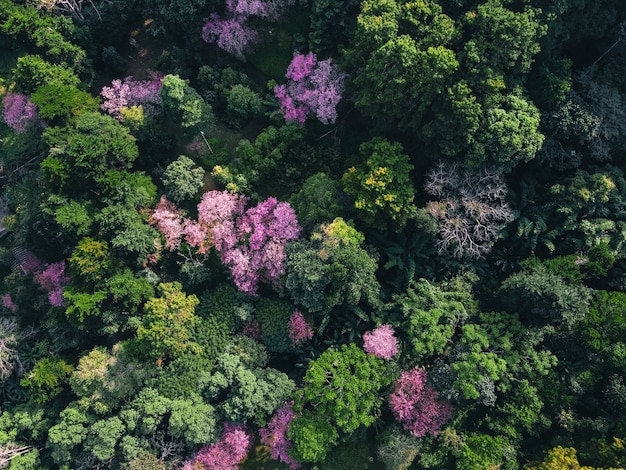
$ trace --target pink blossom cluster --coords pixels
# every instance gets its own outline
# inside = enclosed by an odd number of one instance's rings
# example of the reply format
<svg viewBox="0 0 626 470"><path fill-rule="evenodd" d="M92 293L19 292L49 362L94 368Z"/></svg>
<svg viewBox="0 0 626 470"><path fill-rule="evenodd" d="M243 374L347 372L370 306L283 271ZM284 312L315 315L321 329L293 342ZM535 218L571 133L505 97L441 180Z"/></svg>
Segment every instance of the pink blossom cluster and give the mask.
<svg viewBox="0 0 626 470"><path fill-rule="evenodd" d="M324 124L334 123L337 117L336 107L341 99L345 77L332 63L332 59L318 61L316 55L312 52L308 54L295 54L287 70L286 76L288 80L287 84L274 86L274 93L279 102L287 122L296 122L303 125L309 116L314 115Z"/></svg>
<svg viewBox="0 0 626 470"><path fill-rule="evenodd" d="M299 345L305 341L312 339L313 335L313 330L310 324L306 320L300 311L296 310L291 315L288 326L289 330L289 336L294 347Z"/></svg>
<svg viewBox="0 0 626 470"><path fill-rule="evenodd" d="M255 16L272 20L277 20L280 16L283 10L289 5L293 5L296 0L226 0L226 7L227 11L234 15Z"/></svg>
<svg viewBox="0 0 626 470"><path fill-rule="evenodd" d="M428 433L436 434L445 423L451 419L453 410L451 405L439 400L439 395L437 391L426 384L427 376L425 370L421 368L415 368L410 371L403 371L400 377L394 384L394 391L390 394L389 401L391 409L396 419L403 425L405 430L417 437L422 437Z"/></svg>
<svg viewBox="0 0 626 470"><path fill-rule="evenodd" d="M392 326L388 324L384 324L373 330L367 332L363 335L364 347L365 351L378 357L388 360L397 354L398 350L398 343L397 339L394 335L394 330Z"/></svg>
<svg viewBox="0 0 626 470"><path fill-rule="evenodd" d="M289 401L276 411L274 415L266 427L259 430L260 439L262 443L270 447L270 454L274 460L281 461L289 466L292 470L301 467L300 463L291 457L289 453L292 443L287 436L290 423L296 416L292 408L294 401Z"/></svg>
<svg viewBox="0 0 626 470"><path fill-rule="evenodd" d="M208 43L215 43L223 50L241 60L245 60L244 53L248 47L258 40L259 34L248 26L248 19L251 15L273 21L277 20L286 6L294 4L296 0L226 0L226 14L223 18L217 14L212 14L203 27L201 38Z"/></svg>
<svg viewBox="0 0 626 470"><path fill-rule="evenodd" d="M202 28L202 39L208 43L216 43L219 48L241 60L245 60L244 53L246 49L258 39L258 33L247 25L246 16L242 15L236 15L230 18L223 19L217 14L213 14Z"/></svg>
<svg viewBox="0 0 626 470"><path fill-rule="evenodd" d="M153 80L141 81L134 81L131 75L122 80L117 79L112 81L111 87L104 86L100 94L104 98L100 108L106 111L118 120L122 120L121 109L136 106L142 106L144 113L149 116L156 116L160 114L162 107L162 103L160 92L162 85L162 77L157 77Z"/></svg>
<svg viewBox="0 0 626 470"><path fill-rule="evenodd" d="M5 308L14 313L16 312L18 307L17 306L14 302L9 292L1 296L2 304Z"/></svg>
<svg viewBox="0 0 626 470"><path fill-rule="evenodd" d="M65 261L61 261L56 263L50 264L42 271L34 272L34 279L40 287L48 292L48 299L51 305L61 307L65 305L63 294L63 288L70 280L65 271Z"/></svg>
<svg viewBox="0 0 626 470"><path fill-rule="evenodd" d="M229 423L225 423L224 430L220 440L216 443L210 446L203 447L194 458L184 463L181 470L237 470L241 462L246 458L251 446L251 440L244 425L234 425Z"/></svg>
<svg viewBox="0 0 626 470"><path fill-rule="evenodd" d="M284 272L286 259L285 246L287 242L298 238L300 230L295 213L288 203L278 201L274 198L269 198L252 208L245 210L247 197L225 191L210 191L204 194L198 206L198 220L185 219L175 206L163 197L152 214L152 219L166 239L166 248L173 250L177 248L183 239L200 253L206 253L213 245L220 255L221 261L230 268L234 283L242 291L251 295L256 293L259 281L275 283Z"/></svg>
<svg viewBox="0 0 626 470"><path fill-rule="evenodd" d="M29 97L25 95L14 93L7 93L3 99L3 119L6 124L17 133L21 133L25 132L28 126L38 121L38 116L35 104L31 102Z"/></svg>

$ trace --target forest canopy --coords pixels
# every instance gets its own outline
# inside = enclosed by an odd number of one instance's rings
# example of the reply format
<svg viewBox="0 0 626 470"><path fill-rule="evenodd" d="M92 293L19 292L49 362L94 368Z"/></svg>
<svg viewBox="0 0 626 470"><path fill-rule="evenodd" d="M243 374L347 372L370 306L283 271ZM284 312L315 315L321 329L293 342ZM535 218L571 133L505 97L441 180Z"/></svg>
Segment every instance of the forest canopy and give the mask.
<svg viewBox="0 0 626 470"><path fill-rule="evenodd" d="M13 469L225 470L229 469L554 470L626 468L626 206L626 4L619 0L362 0L0 0L0 468Z"/></svg>

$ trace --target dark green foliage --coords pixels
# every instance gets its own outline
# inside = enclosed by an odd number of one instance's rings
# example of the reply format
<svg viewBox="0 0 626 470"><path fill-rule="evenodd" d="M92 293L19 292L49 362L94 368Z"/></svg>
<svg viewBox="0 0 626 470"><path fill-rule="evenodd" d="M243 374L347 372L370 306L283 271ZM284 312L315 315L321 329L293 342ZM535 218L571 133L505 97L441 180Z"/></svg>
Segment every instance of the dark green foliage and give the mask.
<svg viewBox="0 0 626 470"><path fill-rule="evenodd" d="M238 128L242 127L248 121L256 117L261 113L263 104L261 97L256 93L246 86L238 84L233 86L227 93L226 98L227 103L226 108L226 116L228 121L233 127Z"/></svg>
<svg viewBox="0 0 626 470"><path fill-rule="evenodd" d="M52 127L45 130L43 139L50 149L47 157L41 164L47 179L53 186L57 190L72 194L81 194L85 191L84 182L88 181L92 182L106 176L108 170L129 168L138 155L135 139L130 134L128 130L112 117L93 112L83 112L68 127Z"/></svg>
<svg viewBox="0 0 626 470"><path fill-rule="evenodd" d="M321 227L319 232L313 234L310 241L305 240L289 243L287 247L287 268L285 286L296 304L304 307L307 311L325 316L334 308L341 306L352 311L358 316L363 316L361 306L376 307L380 305L379 294L379 284L374 274L377 268L376 259L361 246L363 238L361 234L347 225L342 219L336 219L332 223ZM330 319L326 318L322 323L324 327Z"/></svg>
<svg viewBox="0 0 626 470"><path fill-rule="evenodd" d="M200 302L196 310L199 319L194 328L194 337L203 349L203 355L211 360L215 360L225 349L234 335L237 324L237 310L245 304L245 295L236 290L232 284L222 283L212 290L204 293L200 298Z"/></svg>
<svg viewBox="0 0 626 470"><path fill-rule="evenodd" d="M511 311L516 312L531 321L540 321L558 324L571 328L588 314L591 296L590 290L584 287L568 284L561 276L548 272L544 267L538 267L531 270L525 271L512 275L503 282L499 290L498 295L501 303Z"/></svg>
<svg viewBox="0 0 626 470"><path fill-rule="evenodd" d="M296 308L291 302L277 298L266 297L261 299L256 303L254 311L254 318L260 322L261 328L261 339L270 352L281 353L291 350L291 341L288 334L288 327L289 319Z"/></svg>
<svg viewBox="0 0 626 470"><path fill-rule="evenodd" d="M298 221L301 226L307 233L317 225L330 222L337 217L341 217L345 211L342 201L342 197L339 182L331 178L324 173L318 173L311 176L305 180L300 190L291 197L289 202L296 212Z"/></svg>

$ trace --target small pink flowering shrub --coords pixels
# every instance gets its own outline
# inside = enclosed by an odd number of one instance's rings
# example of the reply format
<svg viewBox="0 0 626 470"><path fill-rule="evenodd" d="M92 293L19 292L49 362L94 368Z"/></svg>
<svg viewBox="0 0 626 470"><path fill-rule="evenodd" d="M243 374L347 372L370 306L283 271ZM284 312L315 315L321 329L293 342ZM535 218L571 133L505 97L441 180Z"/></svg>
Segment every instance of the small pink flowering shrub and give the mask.
<svg viewBox="0 0 626 470"><path fill-rule="evenodd" d="M394 391L390 394L389 402L392 413L398 422L402 424L405 430L417 437L422 437L427 434L437 434L443 425L451 419L453 409L451 405L439 400L439 395L437 391L426 384L427 375L424 369L416 368L409 371L402 372L400 377L394 384Z"/></svg>
<svg viewBox="0 0 626 470"><path fill-rule="evenodd" d="M312 339L313 335L313 330L310 324L305 319L301 312L295 310L290 318L288 327L289 329L289 336L294 347L299 345L305 341Z"/></svg>
<svg viewBox="0 0 626 470"><path fill-rule="evenodd" d="M391 325L385 324L372 331L367 332L363 335L364 347L365 351L378 357L388 360L397 354L398 350L398 343L397 339L394 335L394 330Z"/></svg>
<svg viewBox="0 0 626 470"><path fill-rule="evenodd" d="M21 133L25 132L28 126L38 121L38 116L35 104L31 102L28 96L14 93L7 93L4 97L2 102L3 106L3 119L6 124L17 133Z"/></svg>
<svg viewBox="0 0 626 470"><path fill-rule="evenodd" d="M332 59L319 61L314 53L295 55L287 70L286 76L288 80L287 84L275 86L274 91L276 97L279 101L287 122L297 122L302 125L309 116L313 115L324 124L334 123L337 117L336 107L341 99L345 77L332 63Z"/></svg>
<svg viewBox="0 0 626 470"><path fill-rule="evenodd" d="M295 418L295 414L292 408L294 401L290 401L276 411L274 415L266 427L259 430L260 439L262 443L270 447L270 454L274 460L277 460L286 463L292 470L297 469L301 466L299 462L290 457L289 453L292 443L287 434L291 421Z"/></svg>

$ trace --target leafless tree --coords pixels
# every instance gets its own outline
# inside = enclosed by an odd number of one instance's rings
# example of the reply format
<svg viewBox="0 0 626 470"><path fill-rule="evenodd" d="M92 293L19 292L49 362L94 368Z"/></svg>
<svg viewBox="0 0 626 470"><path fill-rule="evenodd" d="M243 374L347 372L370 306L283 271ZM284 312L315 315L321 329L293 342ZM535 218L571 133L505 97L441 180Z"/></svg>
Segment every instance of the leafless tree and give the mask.
<svg viewBox="0 0 626 470"><path fill-rule="evenodd" d="M6 380L15 370L20 377L24 372L16 347L23 340L35 334L35 330L31 328L24 330L20 330L18 323L14 318L4 317L0 319L0 382Z"/></svg>
<svg viewBox="0 0 626 470"><path fill-rule="evenodd" d="M42 8L48 11L58 11L67 14L80 21L84 21L83 8L84 4L88 4L92 6L100 19L101 19L100 13L93 0L34 0L38 8Z"/></svg>
<svg viewBox="0 0 626 470"><path fill-rule="evenodd" d="M0 446L0 468L6 468L10 463L12 459L21 455L25 454L34 448L34 446L20 446L16 444L10 442Z"/></svg>
<svg viewBox="0 0 626 470"><path fill-rule="evenodd" d="M438 238L437 247L440 252L450 252L457 257L482 257L489 252L504 226L513 219L513 213L506 201L507 187L501 172L494 168L482 168L478 170L463 168L454 163L440 162L428 173L425 188L430 195L437 197L439 201L430 201L427 206L429 212L438 222Z"/></svg>

